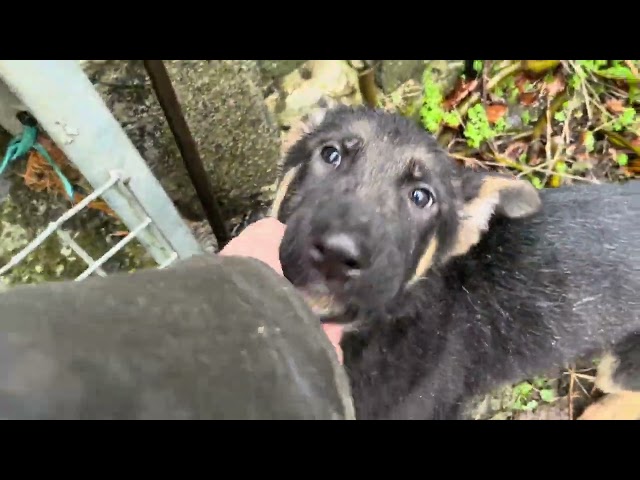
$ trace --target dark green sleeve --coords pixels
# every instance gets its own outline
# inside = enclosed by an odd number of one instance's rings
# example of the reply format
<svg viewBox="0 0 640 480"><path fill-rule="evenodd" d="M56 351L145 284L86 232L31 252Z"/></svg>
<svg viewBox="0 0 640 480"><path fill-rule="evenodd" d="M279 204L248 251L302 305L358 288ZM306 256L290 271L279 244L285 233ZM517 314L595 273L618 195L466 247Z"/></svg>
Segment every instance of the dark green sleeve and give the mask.
<svg viewBox="0 0 640 480"><path fill-rule="evenodd" d="M321 326L288 283L265 265L251 258L208 256L194 257L166 270L151 270L74 282L61 282L13 288L0 294L0 418L69 419L354 419L346 376Z"/></svg>

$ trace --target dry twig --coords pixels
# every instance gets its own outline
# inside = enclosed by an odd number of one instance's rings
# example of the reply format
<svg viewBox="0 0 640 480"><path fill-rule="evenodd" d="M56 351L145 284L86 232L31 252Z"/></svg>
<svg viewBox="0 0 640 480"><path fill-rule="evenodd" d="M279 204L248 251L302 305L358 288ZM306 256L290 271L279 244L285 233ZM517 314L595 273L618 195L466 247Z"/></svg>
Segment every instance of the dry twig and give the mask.
<svg viewBox="0 0 640 480"><path fill-rule="evenodd" d="M575 61L571 60L569 62L578 76L580 80L580 84L582 93L584 97L587 114L589 120L591 121L593 117L592 112L590 105L590 98L586 89L587 82L585 76L584 70Z"/></svg>

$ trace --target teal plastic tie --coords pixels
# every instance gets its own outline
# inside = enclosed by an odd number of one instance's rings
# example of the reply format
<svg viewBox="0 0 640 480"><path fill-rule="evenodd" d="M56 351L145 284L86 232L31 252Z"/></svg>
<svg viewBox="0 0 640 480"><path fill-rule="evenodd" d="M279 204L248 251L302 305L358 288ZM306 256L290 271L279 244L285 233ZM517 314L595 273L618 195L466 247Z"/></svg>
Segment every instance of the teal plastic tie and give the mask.
<svg viewBox="0 0 640 480"><path fill-rule="evenodd" d="M25 126L22 133L14 138L10 141L2 162L0 165L0 175L2 175L9 164L21 158L28 153L31 149L35 150L46 159L61 180L67 194L73 203L74 190L72 185L62 172L58 166L53 160L45 148L41 144L36 141L38 135L38 131L37 127L29 126Z"/></svg>

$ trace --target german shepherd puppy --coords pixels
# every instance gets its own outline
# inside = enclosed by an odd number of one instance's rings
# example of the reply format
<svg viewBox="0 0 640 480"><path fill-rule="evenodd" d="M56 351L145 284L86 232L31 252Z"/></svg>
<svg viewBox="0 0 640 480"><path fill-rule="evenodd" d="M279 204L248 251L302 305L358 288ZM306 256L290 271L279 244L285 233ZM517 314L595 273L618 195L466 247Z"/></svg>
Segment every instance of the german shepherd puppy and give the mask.
<svg viewBox="0 0 640 480"><path fill-rule="evenodd" d="M562 366L578 358L607 352L600 365L597 386L609 394L607 408L584 413L593 418L640 418L640 380L640 249L636 244L640 231L635 215L640 208L640 184L569 187L540 193L528 182L499 174L461 168L451 159L430 134L405 117L362 107L330 106L307 116L290 136L283 164L284 172L271 213L288 226L279 252L285 276L297 287L323 322L343 323L346 328L342 343L345 366L350 378L357 416L361 419L463 419L468 400L493 389Z"/></svg>

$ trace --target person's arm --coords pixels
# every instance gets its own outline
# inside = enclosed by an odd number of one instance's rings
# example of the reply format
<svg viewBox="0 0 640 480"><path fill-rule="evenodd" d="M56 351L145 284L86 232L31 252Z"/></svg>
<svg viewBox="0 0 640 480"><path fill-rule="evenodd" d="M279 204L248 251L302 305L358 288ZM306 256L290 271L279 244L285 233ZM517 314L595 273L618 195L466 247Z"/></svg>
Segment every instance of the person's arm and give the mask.
<svg viewBox="0 0 640 480"><path fill-rule="evenodd" d="M261 260L237 257L231 249L223 255L194 257L165 270L149 270L75 282L62 282L12 288L0 295L0 418L153 419L354 419L347 377L319 323L288 282Z"/></svg>

